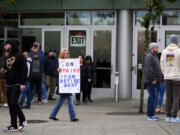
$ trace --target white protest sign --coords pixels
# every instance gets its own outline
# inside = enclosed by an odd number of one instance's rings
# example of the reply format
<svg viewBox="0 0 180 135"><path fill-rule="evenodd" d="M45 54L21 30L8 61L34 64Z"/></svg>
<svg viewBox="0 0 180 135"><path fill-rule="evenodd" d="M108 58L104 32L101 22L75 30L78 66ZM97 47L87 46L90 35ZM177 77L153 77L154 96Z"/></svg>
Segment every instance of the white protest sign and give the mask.
<svg viewBox="0 0 180 135"><path fill-rule="evenodd" d="M59 59L59 66L60 70L59 77L59 93L80 93L80 62L78 58L76 59Z"/></svg>

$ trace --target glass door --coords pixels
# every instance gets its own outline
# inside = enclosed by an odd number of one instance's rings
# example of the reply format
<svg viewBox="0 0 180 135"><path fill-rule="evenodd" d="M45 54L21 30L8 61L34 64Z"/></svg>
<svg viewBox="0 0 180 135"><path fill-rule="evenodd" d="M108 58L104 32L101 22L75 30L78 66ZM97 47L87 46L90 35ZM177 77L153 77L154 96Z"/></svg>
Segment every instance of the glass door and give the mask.
<svg viewBox="0 0 180 135"><path fill-rule="evenodd" d="M73 58L77 58L80 55L84 57L89 54L90 54L89 51L90 53L89 46L90 42L89 41L89 29L84 27L85 28L69 27L67 30L67 39L66 39L68 44L66 45L69 45L65 48L68 48L70 51L71 56L69 57Z"/></svg>
<svg viewBox="0 0 180 135"><path fill-rule="evenodd" d="M141 85L142 68L143 60L143 56L145 52L144 50L145 44L144 46L145 37L145 33L144 29L140 29L142 28L138 29L135 29L134 34L134 40L133 55L133 65L132 80L132 84L133 98L139 98L139 96ZM164 48L164 44L162 38L162 31L160 30L155 30L151 36L151 42L158 42L160 46L159 47L159 52L163 52L162 51ZM145 84L145 88L146 90L146 86ZM146 92L145 93L146 95Z"/></svg>
<svg viewBox="0 0 180 135"><path fill-rule="evenodd" d="M94 78L94 88L112 89L114 85L113 84L114 75L115 69L115 55L116 57L115 48L115 30L112 28L106 29L108 28L94 28L92 31L92 50L93 61L96 67L96 70Z"/></svg>
<svg viewBox="0 0 180 135"><path fill-rule="evenodd" d="M47 55L50 48L54 48L55 49L57 53L56 53L58 57L58 53L62 47L61 47L63 44L63 30L61 29L43 29L42 32L42 50L43 50L45 55Z"/></svg>

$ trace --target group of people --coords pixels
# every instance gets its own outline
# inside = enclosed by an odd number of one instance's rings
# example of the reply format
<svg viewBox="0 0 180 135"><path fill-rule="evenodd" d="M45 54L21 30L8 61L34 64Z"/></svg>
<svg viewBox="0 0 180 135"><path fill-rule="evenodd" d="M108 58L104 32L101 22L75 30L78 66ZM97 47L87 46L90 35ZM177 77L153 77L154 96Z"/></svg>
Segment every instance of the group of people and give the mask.
<svg viewBox="0 0 180 135"><path fill-rule="evenodd" d="M164 92L165 88L166 90L166 116L165 121L168 122L180 122L180 118L176 117L179 109L180 85L180 49L178 45L178 39L177 35L172 34L170 37L170 43L162 52L161 56L158 59L158 47L159 47L158 43L150 43L149 46L148 52L145 54L144 63L145 82L147 85L148 94L149 94L147 106L147 112L148 120L150 120L154 121L159 120L159 118L155 116L155 111L159 111L162 104ZM160 100L158 100L158 95L160 98Z"/></svg>
<svg viewBox="0 0 180 135"><path fill-rule="evenodd" d="M15 131L22 130L26 125L26 120L24 115L21 109L25 100L26 95L27 97L27 104L24 108L30 108L36 91L38 98L38 104L40 105L44 102L45 104L49 100L55 100L54 95L58 88L58 77L60 70L58 67L59 65L58 59L70 59L70 54L69 50L65 49L60 50L58 58L56 56L56 50L52 48L49 51L48 55L44 57L42 49L41 51L39 42L34 42L30 52L25 51L21 54L18 48L19 44L18 40L11 39L6 42L4 46L5 50L7 54L4 58L4 63L1 67L0 71L4 78L3 78L6 82L6 91L4 95L7 94L7 102L5 99L4 104L8 103L9 110L11 119L11 125L7 127L4 131ZM86 104L88 101L92 103L91 95L91 91L93 83L93 74L96 70L94 65L93 65L91 56L86 56L85 59L81 56L77 56L80 60L80 71L81 83L80 90L82 93L82 101ZM75 122L78 121L73 105L73 99L71 93L67 94L62 94L61 92L60 97L55 106L50 113L49 118L53 120L60 120L56 116L64 101L66 98L68 101L69 113L71 122ZM76 105L79 105L81 100L81 93L76 93ZM19 119L19 127L17 124L17 116Z"/></svg>

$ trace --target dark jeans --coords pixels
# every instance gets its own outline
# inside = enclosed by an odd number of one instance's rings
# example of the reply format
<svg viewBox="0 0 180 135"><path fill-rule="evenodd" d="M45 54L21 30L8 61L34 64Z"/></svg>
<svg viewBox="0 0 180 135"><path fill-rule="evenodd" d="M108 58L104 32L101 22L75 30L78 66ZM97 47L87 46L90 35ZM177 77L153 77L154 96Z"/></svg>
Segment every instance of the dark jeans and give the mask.
<svg viewBox="0 0 180 135"><path fill-rule="evenodd" d="M9 109L11 120L11 125L16 128L17 128L17 117L19 118L20 124L24 121L25 121L25 117L21 109L18 104L18 100L21 92L20 90L20 86L18 85L15 86L7 87L7 96Z"/></svg>
<svg viewBox="0 0 180 135"><path fill-rule="evenodd" d="M166 80L165 79L166 91L166 107L167 117L169 117L173 116L174 118L178 116L177 115L179 107L179 103L180 89L180 81Z"/></svg>
<svg viewBox="0 0 180 135"><path fill-rule="evenodd" d="M35 90L38 94L38 101L41 101L42 91L41 87L42 83L42 79L38 80L40 79L34 79L30 81L30 85L31 95L32 95L31 98L33 98L34 93L33 90L33 86L35 86ZM31 100L32 100L33 99L31 99Z"/></svg>
<svg viewBox="0 0 180 135"><path fill-rule="evenodd" d="M147 113L148 116L154 116L155 114L155 109L157 102L157 92L159 88L159 83L155 84L149 83L147 85L148 94L149 94L148 98Z"/></svg>
<svg viewBox="0 0 180 135"><path fill-rule="evenodd" d="M87 88L87 98L90 99L91 99L91 93L93 82L89 82L91 83L88 83Z"/></svg>
<svg viewBox="0 0 180 135"><path fill-rule="evenodd" d="M31 98L31 94L28 80L26 83L26 87L24 91L21 92L21 96L20 100L19 105L23 106L24 101L26 96L27 96L27 106L30 106Z"/></svg>

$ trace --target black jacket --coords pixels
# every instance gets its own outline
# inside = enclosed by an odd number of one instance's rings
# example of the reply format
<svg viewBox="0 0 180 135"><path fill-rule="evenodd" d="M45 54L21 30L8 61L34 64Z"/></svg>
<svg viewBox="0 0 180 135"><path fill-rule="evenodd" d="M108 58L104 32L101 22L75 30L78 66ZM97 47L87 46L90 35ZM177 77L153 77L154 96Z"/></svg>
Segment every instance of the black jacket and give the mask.
<svg viewBox="0 0 180 135"><path fill-rule="evenodd" d="M27 74L27 69L26 60L24 56L20 54L18 49L17 46L18 48L18 43L14 40L10 40L6 42L11 44L11 51L8 57L6 57L4 67L5 70L7 70L6 74L5 72L5 76L7 83L7 85L11 85L18 84L25 85Z"/></svg>
<svg viewBox="0 0 180 135"><path fill-rule="evenodd" d="M57 73L58 75L57 71L58 63L58 59L56 57L52 57L46 56L43 58L43 73L45 73L45 75L54 76L52 77L57 77Z"/></svg>

